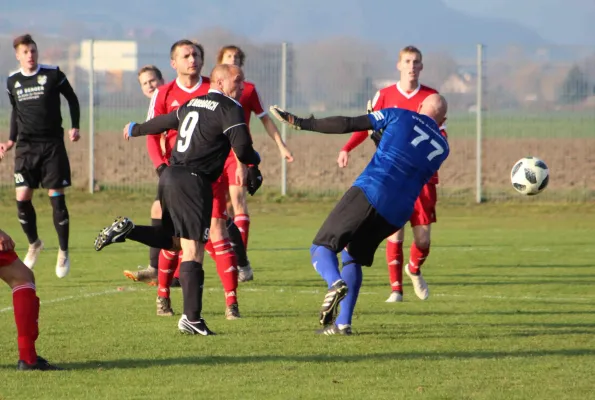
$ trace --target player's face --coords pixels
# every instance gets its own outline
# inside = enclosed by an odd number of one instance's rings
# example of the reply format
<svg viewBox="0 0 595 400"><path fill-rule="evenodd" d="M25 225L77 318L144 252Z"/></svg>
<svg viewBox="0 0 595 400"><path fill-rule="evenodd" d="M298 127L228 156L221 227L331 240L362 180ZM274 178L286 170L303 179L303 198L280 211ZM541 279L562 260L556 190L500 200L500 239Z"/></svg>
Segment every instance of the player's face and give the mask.
<svg viewBox="0 0 595 400"><path fill-rule="evenodd" d="M417 81L422 70L423 66L420 55L416 53L404 53L397 64L397 68L400 72L400 79L403 81L408 81L410 82Z"/></svg>
<svg viewBox="0 0 595 400"><path fill-rule="evenodd" d="M147 71L139 74L139 81L143 94L147 97L151 98L153 93L157 87L163 84L163 80L159 80L156 75L154 71Z"/></svg>
<svg viewBox="0 0 595 400"><path fill-rule="evenodd" d="M233 98L238 101L239 101L244 89L244 77L243 72L232 71L229 76L222 80L222 92L228 96Z"/></svg>
<svg viewBox="0 0 595 400"><path fill-rule="evenodd" d="M228 50L224 52L222 59L221 64L225 64L232 65L240 66L240 61L241 63L239 52L234 50Z"/></svg>
<svg viewBox="0 0 595 400"><path fill-rule="evenodd" d="M37 68L38 57L38 53L37 48L35 44L20 44L16 49L16 57L20 64L23 69L30 70Z"/></svg>
<svg viewBox="0 0 595 400"><path fill-rule="evenodd" d="M171 61L171 65L176 71L179 76L197 76L200 74L203 64L203 60L197 46L185 45L179 47L175 50L174 57Z"/></svg>

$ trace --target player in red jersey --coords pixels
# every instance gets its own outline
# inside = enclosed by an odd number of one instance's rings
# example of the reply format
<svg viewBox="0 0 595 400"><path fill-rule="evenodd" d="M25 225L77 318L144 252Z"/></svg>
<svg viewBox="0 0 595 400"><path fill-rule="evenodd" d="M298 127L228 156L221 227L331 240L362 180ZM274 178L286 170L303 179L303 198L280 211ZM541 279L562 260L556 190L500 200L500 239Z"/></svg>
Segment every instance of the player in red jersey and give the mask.
<svg viewBox="0 0 595 400"><path fill-rule="evenodd" d="M58 370L62 369L51 364L46 360L37 355L35 344L38 337L39 298L37 297L34 276L33 272L20 260L14 250L15 244L9 235L0 230L0 278L11 287L13 298L13 309L17 328L19 359L17 366L17 370Z"/></svg>
<svg viewBox="0 0 595 400"><path fill-rule="evenodd" d="M146 268L142 269L142 265L138 267L138 271L124 271L125 275L136 281L144 282L152 286L156 286L158 282L158 260L161 249L153 248L149 248L149 264ZM165 84L162 73L159 68L153 65L144 65L138 72L138 79L143 94L150 99L151 99L155 90L160 86ZM161 224L161 206L156 198L151 206L151 226L157 226ZM160 139L160 146L163 154L165 150L165 137L163 134Z"/></svg>
<svg viewBox="0 0 595 400"><path fill-rule="evenodd" d="M222 177L227 186L231 205L228 209L228 213L232 214L234 221L241 233L245 248L247 249L250 223L250 219L247 205L246 174L246 166L238 162L235 154L231 151L225 164L224 171ZM275 124L264 109L258 91L252 82L244 81L244 89L240 101L245 113L246 124L249 125L252 112L260 119L267 133L275 142L282 157L289 162L293 161L292 153L282 139ZM230 64L243 67L246 55L237 45L226 45L219 50L217 57L217 64ZM248 281L253 279L253 271L249 264L245 266L240 266L239 277L240 282Z"/></svg>
<svg viewBox="0 0 595 400"><path fill-rule="evenodd" d="M152 97L147 119L151 119L157 116L176 110L190 99L207 94L209 89L209 78L200 75L204 62L204 50L202 46L188 40L180 40L173 44L170 51L171 65L177 72L177 78L155 90ZM219 276L224 288L226 301L226 310L225 314L228 319L240 318L236 292L238 280L237 260L230 241L226 225L227 216L225 196L225 186L218 180L213 185L213 208L210 231L210 239L206 249L214 258ZM173 316L169 292L174 274L181 258L178 253L165 250L160 250L158 264L158 282L157 315L162 316ZM177 130L170 130L163 135L147 135L147 150L158 175L166 168L178 135ZM165 135L165 145L162 150L161 143L161 137ZM125 273L130 278L136 281L134 273Z"/></svg>
<svg viewBox="0 0 595 400"><path fill-rule="evenodd" d="M437 200L436 187L438 183L438 174L435 174L423 189L415 204L414 212L410 218L414 239L410 249L410 256L406 271L407 275L411 278L416 295L423 300L428 299L429 293L427 284L421 273L420 269L430 253L431 225L437 221L435 208ZM420 50L413 46L407 46L400 51L397 67L400 73L400 79L396 84L383 88L377 92L372 102L373 111L394 107L417 111L425 98L432 94L437 93L435 89L419 84L419 75L423 68L422 57ZM390 281L392 292L386 302L399 302L403 300L403 288L402 284L403 270L403 250L404 230L402 229L388 238L386 253ZM363 142L368 136L368 132L363 131L354 133L342 149L337 160L339 167L343 168L347 166L349 158L349 152ZM443 122L441 127L442 133L447 136Z"/></svg>

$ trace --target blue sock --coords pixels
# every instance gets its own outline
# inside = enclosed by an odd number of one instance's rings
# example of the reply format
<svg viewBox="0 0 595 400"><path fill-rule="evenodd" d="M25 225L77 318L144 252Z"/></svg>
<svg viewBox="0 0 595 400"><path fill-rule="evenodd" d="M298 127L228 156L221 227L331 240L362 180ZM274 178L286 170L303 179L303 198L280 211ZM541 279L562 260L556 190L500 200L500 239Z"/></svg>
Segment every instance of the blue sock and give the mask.
<svg viewBox="0 0 595 400"><path fill-rule="evenodd" d="M337 255L333 252L325 247L316 245L312 245L310 249L312 263L317 272L318 272L327 283L329 288L331 287L334 282L341 279L340 271L339 271Z"/></svg>
<svg viewBox="0 0 595 400"><path fill-rule="evenodd" d="M348 288L348 292L345 298L341 301L339 314L335 322L338 325L351 325L353 314L363 279L362 266L358 264L352 263L353 259L344 249L341 254L343 266L341 274L342 279L347 283Z"/></svg>

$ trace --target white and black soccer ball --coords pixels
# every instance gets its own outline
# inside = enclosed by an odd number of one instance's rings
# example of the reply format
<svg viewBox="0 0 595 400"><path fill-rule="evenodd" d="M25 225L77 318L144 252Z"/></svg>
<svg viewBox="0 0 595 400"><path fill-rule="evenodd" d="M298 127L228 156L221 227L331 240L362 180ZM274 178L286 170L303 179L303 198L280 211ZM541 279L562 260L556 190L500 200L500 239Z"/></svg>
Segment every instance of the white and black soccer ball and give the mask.
<svg viewBox="0 0 595 400"><path fill-rule="evenodd" d="M536 195L543 191L547 186L549 182L549 170L544 161L535 157L524 157L515 163L511 171L511 183L515 190L524 195Z"/></svg>

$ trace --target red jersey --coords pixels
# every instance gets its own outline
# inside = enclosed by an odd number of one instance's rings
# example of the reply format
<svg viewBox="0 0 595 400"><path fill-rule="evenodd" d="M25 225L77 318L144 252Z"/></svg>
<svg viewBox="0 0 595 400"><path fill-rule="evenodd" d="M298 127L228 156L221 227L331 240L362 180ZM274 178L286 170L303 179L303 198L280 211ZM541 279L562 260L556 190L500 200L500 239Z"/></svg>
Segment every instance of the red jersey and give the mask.
<svg viewBox="0 0 595 400"><path fill-rule="evenodd" d="M261 118L268 113L263 108L262 102L254 84L246 81L244 84L244 90L241 97L239 101L242 106L244 110L245 116L245 121L248 127L252 111L259 118Z"/></svg>
<svg viewBox="0 0 595 400"><path fill-rule="evenodd" d="M438 93L435 89L420 84L415 90L411 91L402 90L398 81L396 84L384 88L378 91L372 101L373 110L376 111L386 108L394 107L406 109L412 111L417 112L424 99L430 95ZM354 132L349 140L341 150L349 152L359 145L364 142L368 135L367 131ZM436 173L428 183L438 184L438 174ZM446 126L444 123L440 128L445 137L446 135Z"/></svg>
<svg viewBox="0 0 595 400"><path fill-rule="evenodd" d="M154 91L148 111L147 120L151 119L159 115L167 114L177 109L192 98L207 94L210 86L210 82L209 78L201 76L197 84L193 88L188 88L180 84L177 79L159 87ZM156 168L163 163L169 164L172 149L175 144L177 134L177 130L168 130L165 136L165 147L163 152L160 145L160 139L162 135L147 135L147 149L152 162Z"/></svg>

